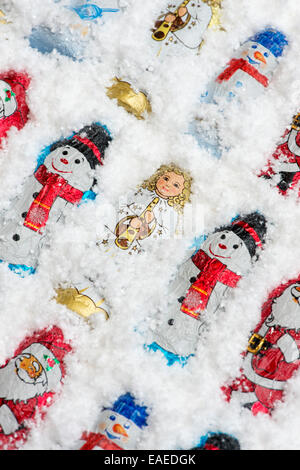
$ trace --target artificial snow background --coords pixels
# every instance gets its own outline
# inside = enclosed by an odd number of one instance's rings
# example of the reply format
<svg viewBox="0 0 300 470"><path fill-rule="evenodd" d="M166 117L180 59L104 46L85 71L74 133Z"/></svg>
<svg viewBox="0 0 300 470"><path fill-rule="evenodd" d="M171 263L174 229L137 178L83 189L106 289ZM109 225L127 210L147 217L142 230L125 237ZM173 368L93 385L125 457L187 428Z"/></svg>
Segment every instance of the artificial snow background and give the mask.
<svg viewBox="0 0 300 470"><path fill-rule="evenodd" d="M296 193L285 199L254 173L264 166L300 104L300 83L297 77L297 67L300 62L299 3L293 0L224 0L222 18L223 31L208 30L205 35L206 42L199 56L190 55L168 58L155 64L148 35L162 6L160 0L124 0L125 11L103 24L99 22L92 25L93 36L86 46L84 60L76 61L58 54L43 55L29 46L28 36L33 27L45 22L56 31L67 31L72 13L62 6L68 2L13 0L0 3L0 8L9 12L11 23L0 27L1 43L0 70L26 71L33 79L27 96L32 118L21 131L11 130L6 144L0 152L0 209L8 209L10 199L21 191L21 184L35 169L36 159L42 148L94 121L105 123L114 138L106 153L105 165L97 170L99 176L98 195L95 201L73 209L64 226L58 224L52 228L51 248L43 250L37 274L22 279L0 264L1 318L0 363L11 357L24 336L53 323L63 329L66 340L71 340L74 352L66 357L67 373L63 386L54 403L47 411L46 419L33 428L24 449L75 449L82 433L96 424L101 407L110 405L123 393L130 392L149 409L148 427L142 433L139 449L191 449L208 430L226 432L238 438L243 449L300 449L300 373L288 382L284 404L279 402L272 416L253 416L237 404L225 402L220 390L225 381L237 376L250 331L259 321L262 304L270 291L282 282L297 276L300 271L300 245L297 238L300 226ZM147 352L143 346L170 279L194 238L230 221L238 213L247 213L260 210L271 224L264 253L249 276L243 280L227 300L226 315L215 320L205 342L200 340L197 353L183 369L178 363L169 368L161 354ZM192 201L186 212L194 227L187 230L184 240L164 240L156 243L142 256L121 256L117 262L101 253L95 245L103 230L102 217L109 204L118 205L118 198L150 176L160 165L172 161L189 171L193 178ZM231 148L219 162L198 146L193 138L185 133L198 105L197 99L209 81L222 69L240 43L269 24L286 34L289 42L268 90L255 101L244 97L240 106L231 105L226 109L227 120L222 134L223 144ZM112 304L111 320L94 319L92 330L84 320L52 300L58 283L75 281L78 275L100 273ZM145 120L139 121L105 95L114 75L130 81L136 88L147 92L153 111Z"/></svg>

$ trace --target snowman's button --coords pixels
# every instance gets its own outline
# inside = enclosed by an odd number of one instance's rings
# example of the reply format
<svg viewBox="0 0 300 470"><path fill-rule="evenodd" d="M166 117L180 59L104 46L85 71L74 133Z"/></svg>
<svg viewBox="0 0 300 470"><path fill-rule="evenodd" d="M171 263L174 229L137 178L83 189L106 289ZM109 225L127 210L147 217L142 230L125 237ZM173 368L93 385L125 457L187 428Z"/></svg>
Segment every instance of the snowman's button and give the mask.
<svg viewBox="0 0 300 470"><path fill-rule="evenodd" d="M18 234L14 234L12 238L14 241L19 241L20 239L20 235Z"/></svg>
<svg viewBox="0 0 300 470"><path fill-rule="evenodd" d="M22 218L26 218L27 214L27 212L24 212L21 214Z"/></svg>
<svg viewBox="0 0 300 470"><path fill-rule="evenodd" d="M34 194L32 195L35 200L38 196L40 194L38 192L34 192L36 193L32 193Z"/></svg>
<svg viewBox="0 0 300 470"><path fill-rule="evenodd" d="M172 318L168 320L168 324L171 326L174 325L174 321L175 323L174 318L173 320Z"/></svg>
<svg viewBox="0 0 300 470"><path fill-rule="evenodd" d="M197 278L195 277L191 277L190 279L190 283L192 283L192 284L196 282L197 280Z"/></svg>
<svg viewBox="0 0 300 470"><path fill-rule="evenodd" d="M178 302L180 303L184 303L183 302L185 298L183 295L182 297L178 298Z"/></svg>

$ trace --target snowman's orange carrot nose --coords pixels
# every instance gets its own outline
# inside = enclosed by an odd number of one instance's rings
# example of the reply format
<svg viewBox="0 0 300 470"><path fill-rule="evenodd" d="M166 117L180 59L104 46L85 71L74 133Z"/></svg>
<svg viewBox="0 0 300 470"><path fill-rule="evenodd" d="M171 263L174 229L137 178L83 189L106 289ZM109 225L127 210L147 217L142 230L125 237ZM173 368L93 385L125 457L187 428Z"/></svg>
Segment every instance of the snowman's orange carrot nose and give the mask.
<svg viewBox="0 0 300 470"><path fill-rule="evenodd" d="M266 60L264 56L258 51L257 50L254 54L255 59L256 59L266 64Z"/></svg>
<svg viewBox="0 0 300 470"><path fill-rule="evenodd" d="M119 424L115 424L112 429L115 433L120 434L126 437L128 437L128 435L123 427Z"/></svg>

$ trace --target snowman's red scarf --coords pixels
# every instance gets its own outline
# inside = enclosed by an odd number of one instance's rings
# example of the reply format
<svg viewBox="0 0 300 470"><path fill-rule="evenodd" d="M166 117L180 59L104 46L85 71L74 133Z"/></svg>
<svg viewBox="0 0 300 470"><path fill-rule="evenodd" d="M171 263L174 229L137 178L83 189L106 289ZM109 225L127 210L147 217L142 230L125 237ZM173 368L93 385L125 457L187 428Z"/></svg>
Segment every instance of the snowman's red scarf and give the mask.
<svg viewBox="0 0 300 470"><path fill-rule="evenodd" d="M122 448L110 440L104 435L99 433L87 433L85 432L82 437L82 440L85 440L86 442L81 448L80 450L91 450L95 448L96 446L99 447L104 450L123 450Z"/></svg>
<svg viewBox="0 0 300 470"><path fill-rule="evenodd" d="M239 59L233 59L229 63L227 68L217 77L216 82L220 83L224 81L228 81L234 74L238 70L242 70L248 74L260 83L265 87L268 87L269 81L267 77L263 75L254 67L247 61L241 58Z"/></svg>
<svg viewBox="0 0 300 470"><path fill-rule="evenodd" d="M38 194L32 203L28 211L23 225L34 231L39 232L46 225L51 208L57 197L60 197L73 204L80 202L83 196L83 192L69 185L63 177L57 174L49 172L45 166L46 165L41 165L35 173L35 177L43 187Z"/></svg>
<svg viewBox="0 0 300 470"><path fill-rule="evenodd" d="M199 250L192 258L193 262L201 271L196 281L192 285L188 291L187 295L181 306L181 311L186 314L196 319L198 318L200 314L195 312L205 309L209 300L211 294L217 282L224 284L229 287L234 288L242 277L231 271L220 261L214 258L210 258L203 250Z"/></svg>

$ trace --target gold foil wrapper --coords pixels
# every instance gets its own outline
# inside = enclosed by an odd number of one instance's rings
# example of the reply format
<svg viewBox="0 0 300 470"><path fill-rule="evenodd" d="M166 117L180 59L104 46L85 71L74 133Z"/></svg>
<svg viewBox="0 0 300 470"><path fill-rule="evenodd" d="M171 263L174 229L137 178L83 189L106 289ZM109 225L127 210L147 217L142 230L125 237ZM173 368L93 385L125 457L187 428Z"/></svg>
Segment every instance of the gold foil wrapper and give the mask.
<svg viewBox="0 0 300 470"><path fill-rule="evenodd" d="M12 22L8 21L7 21L5 13L0 9L0 24L8 24Z"/></svg>
<svg viewBox="0 0 300 470"><path fill-rule="evenodd" d="M107 320L109 317L108 312L99 306L105 301L103 299L96 303L88 296L83 293L89 288L79 290L75 287L73 288L57 288L56 291L57 295L55 299L57 303L64 305L72 311L76 313L86 319L95 314L103 314Z"/></svg>
<svg viewBox="0 0 300 470"><path fill-rule="evenodd" d="M113 85L107 88L107 96L111 99L117 99L118 105L123 107L128 112L135 115L139 119L144 119L144 114L152 112L151 105L146 95L141 91L137 93L134 91L130 83L114 78L113 81Z"/></svg>
<svg viewBox="0 0 300 470"><path fill-rule="evenodd" d="M208 26L210 28L214 28L223 30L223 28L221 24L221 16L222 0L204 0L202 1L206 3L211 7L212 13L212 17L210 22Z"/></svg>

